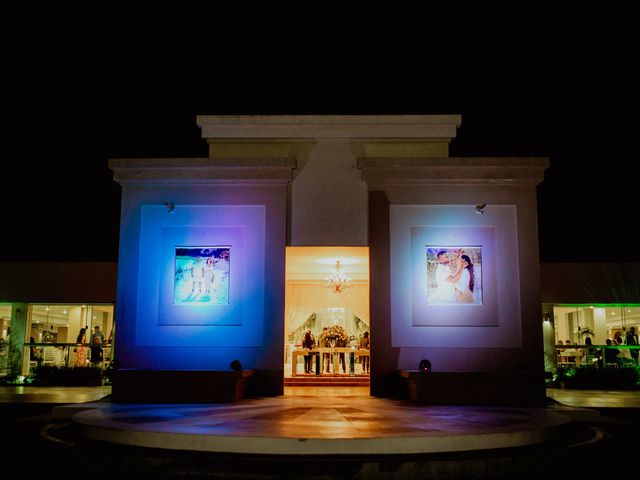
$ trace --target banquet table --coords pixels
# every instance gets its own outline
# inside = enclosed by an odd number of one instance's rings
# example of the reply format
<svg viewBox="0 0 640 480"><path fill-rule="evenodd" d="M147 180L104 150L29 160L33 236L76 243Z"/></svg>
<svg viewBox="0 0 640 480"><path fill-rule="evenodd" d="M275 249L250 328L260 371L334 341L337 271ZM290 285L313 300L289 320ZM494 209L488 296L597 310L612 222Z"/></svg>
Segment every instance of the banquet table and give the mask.
<svg viewBox="0 0 640 480"><path fill-rule="evenodd" d="M364 349L357 349L353 347L335 347L331 348L319 347L310 350L308 349L297 349L292 352L292 370L291 375L294 376L298 375L297 371L298 359L299 356L313 355L315 354L320 355L321 368L324 368L324 363L322 360L322 354L327 353L331 354L334 376L338 370L339 358L339 353L349 353L353 352L358 357L370 356L370 350Z"/></svg>

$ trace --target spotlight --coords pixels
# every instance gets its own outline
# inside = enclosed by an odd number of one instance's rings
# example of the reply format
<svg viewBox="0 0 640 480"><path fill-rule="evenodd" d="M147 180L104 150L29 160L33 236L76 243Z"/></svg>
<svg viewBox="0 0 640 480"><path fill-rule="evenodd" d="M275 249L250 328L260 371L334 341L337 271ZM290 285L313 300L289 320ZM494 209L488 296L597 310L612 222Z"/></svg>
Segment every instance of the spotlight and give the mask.
<svg viewBox="0 0 640 480"><path fill-rule="evenodd" d="M423 373L427 373L431 372L432 368L432 366L431 362L427 359L422 359L419 363L419 371Z"/></svg>
<svg viewBox="0 0 640 480"><path fill-rule="evenodd" d="M484 208L486 207L486 203L482 203L484 204L479 204L475 206L476 214L481 215L484 213Z"/></svg>
<svg viewBox="0 0 640 480"><path fill-rule="evenodd" d="M164 204L167 208L168 209L168 213L174 213L175 208L175 204L173 202L169 202L165 201Z"/></svg>

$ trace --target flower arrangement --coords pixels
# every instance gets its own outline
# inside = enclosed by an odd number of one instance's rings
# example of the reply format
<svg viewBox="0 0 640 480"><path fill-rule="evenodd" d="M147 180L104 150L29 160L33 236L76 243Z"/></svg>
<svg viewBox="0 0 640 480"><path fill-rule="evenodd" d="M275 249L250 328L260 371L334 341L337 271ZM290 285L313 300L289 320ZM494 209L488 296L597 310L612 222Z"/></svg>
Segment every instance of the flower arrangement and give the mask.
<svg viewBox="0 0 640 480"><path fill-rule="evenodd" d="M589 327L583 327L585 328L579 329L580 333L581 336L585 336L589 335L593 336L595 335L593 330Z"/></svg>
<svg viewBox="0 0 640 480"><path fill-rule="evenodd" d="M349 341L349 335L343 327L339 325L333 325L327 330L323 332L320 336L320 342L325 344L331 339L335 340L337 346L346 346Z"/></svg>

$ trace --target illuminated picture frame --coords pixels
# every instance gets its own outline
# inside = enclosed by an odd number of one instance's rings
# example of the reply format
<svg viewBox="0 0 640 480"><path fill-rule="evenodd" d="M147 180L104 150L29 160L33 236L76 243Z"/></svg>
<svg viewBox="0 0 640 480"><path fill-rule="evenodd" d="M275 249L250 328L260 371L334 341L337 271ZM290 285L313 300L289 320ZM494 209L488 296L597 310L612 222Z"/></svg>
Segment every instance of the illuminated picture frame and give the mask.
<svg viewBox="0 0 640 480"><path fill-rule="evenodd" d="M230 268L231 246L181 246L175 248L174 275L174 304L229 305L230 277Z"/></svg>
<svg viewBox="0 0 640 480"><path fill-rule="evenodd" d="M426 304L431 305L482 305L482 246L459 246L425 245L426 257L427 287Z"/></svg>

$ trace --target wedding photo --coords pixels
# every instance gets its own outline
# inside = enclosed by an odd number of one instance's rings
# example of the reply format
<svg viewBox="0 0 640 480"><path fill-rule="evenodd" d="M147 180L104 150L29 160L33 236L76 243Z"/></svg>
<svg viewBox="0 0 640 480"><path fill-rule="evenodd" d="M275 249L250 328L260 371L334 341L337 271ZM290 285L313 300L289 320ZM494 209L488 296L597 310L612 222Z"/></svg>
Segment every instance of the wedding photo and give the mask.
<svg viewBox="0 0 640 480"><path fill-rule="evenodd" d="M456 246L426 246L427 264L427 304L432 305L467 304L482 304L482 247Z"/></svg>
<svg viewBox="0 0 640 480"><path fill-rule="evenodd" d="M177 247L175 255L174 294L174 304L229 304L229 289L230 247Z"/></svg>

